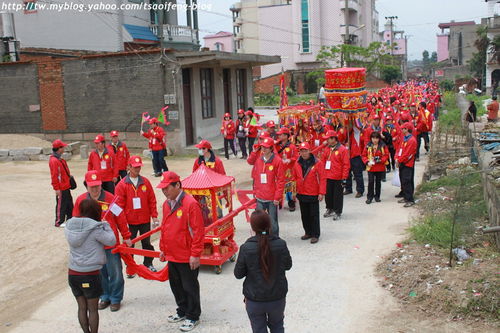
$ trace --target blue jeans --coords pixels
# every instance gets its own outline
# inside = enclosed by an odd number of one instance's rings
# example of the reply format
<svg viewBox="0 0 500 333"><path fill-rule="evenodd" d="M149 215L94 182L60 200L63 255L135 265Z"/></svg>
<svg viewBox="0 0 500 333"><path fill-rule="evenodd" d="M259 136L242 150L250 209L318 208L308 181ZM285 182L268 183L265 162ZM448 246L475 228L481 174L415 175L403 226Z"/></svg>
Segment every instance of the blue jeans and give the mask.
<svg viewBox="0 0 500 333"><path fill-rule="evenodd" d="M257 204L256 208L259 209L266 211L269 215L271 219L272 235L279 236L278 214L278 208L272 201L268 202L257 199Z"/></svg>
<svg viewBox="0 0 500 333"><path fill-rule="evenodd" d="M122 269L122 264L120 255L117 253L115 254L111 253L111 249L107 249L105 250L107 262L101 270L101 277L102 283L103 293L100 298L103 301L109 301L113 304L117 304L121 302L123 298L124 290L124 281Z"/></svg>
<svg viewBox="0 0 500 333"><path fill-rule="evenodd" d="M157 174L167 171L168 171L168 167L167 166L164 158L165 154L165 150L156 150L158 151L153 150L152 153L153 156L153 160L152 160L154 172Z"/></svg>

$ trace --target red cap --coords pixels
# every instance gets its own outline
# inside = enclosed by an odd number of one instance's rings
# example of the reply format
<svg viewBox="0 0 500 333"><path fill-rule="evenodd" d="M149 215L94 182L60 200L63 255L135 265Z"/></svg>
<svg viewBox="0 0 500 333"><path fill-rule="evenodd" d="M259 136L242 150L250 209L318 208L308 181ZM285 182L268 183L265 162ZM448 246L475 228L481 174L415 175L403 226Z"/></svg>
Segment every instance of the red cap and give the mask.
<svg viewBox="0 0 500 333"><path fill-rule="evenodd" d="M90 170L92 171L88 171L85 175L85 181L88 187L89 186L94 186L101 185L102 183L101 179L98 172L95 170Z"/></svg>
<svg viewBox="0 0 500 333"><path fill-rule="evenodd" d="M264 131L260 133L259 138L262 139L269 138L270 136L270 134L268 132Z"/></svg>
<svg viewBox="0 0 500 333"><path fill-rule="evenodd" d="M238 112L238 114L243 114L246 112L242 109L239 109Z"/></svg>
<svg viewBox="0 0 500 333"><path fill-rule="evenodd" d="M225 113L224 116L224 118L229 117L230 117L232 116L228 113Z"/></svg>
<svg viewBox="0 0 500 333"><path fill-rule="evenodd" d="M265 138L261 143L260 145L263 147L270 148L274 146L274 140L271 138Z"/></svg>
<svg viewBox="0 0 500 333"><path fill-rule="evenodd" d="M119 136L119 132L115 130L114 130L110 132L110 137L115 137Z"/></svg>
<svg viewBox="0 0 500 333"><path fill-rule="evenodd" d="M180 181L180 177L175 172L169 171L167 171L162 174L162 178L160 183L155 187L161 189L162 189L166 187L172 183Z"/></svg>
<svg viewBox="0 0 500 333"><path fill-rule="evenodd" d="M393 117L391 116L387 116L386 119L386 121L391 120L393 120Z"/></svg>
<svg viewBox="0 0 500 333"><path fill-rule="evenodd" d="M149 124L154 124L158 123L158 119L156 118L152 118L149 120Z"/></svg>
<svg viewBox="0 0 500 333"><path fill-rule="evenodd" d="M290 130L286 127L282 127L277 133L278 135L282 134L286 134L290 135Z"/></svg>
<svg viewBox="0 0 500 333"><path fill-rule="evenodd" d="M387 107L389 108L386 108L386 113L389 112L391 112L392 114L393 110L391 107Z"/></svg>
<svg viewBox="0 0 500 333"><path fill-rule="evenodd" d="M201 140L199 144L195 145L196 148L203 149L201 148L211 149L212 147L211 143L209 141L205 140Z"/></svg>
<svg viewBox="0 0 500 333"><path fill-rule="evenodd" d="M55 139L57 140L53 141L52 146L54 148L58 148L56 149L60 148L65 147L68 145L59 139Z"/></svg>
<svg viewBox="0 0 500 333"><path fill-rule="evenodd" d="M403 123L401 126L401 129L406 129L410 131L413 131L413 126L410 122L406 122L407 123Z"/></svg>
<svg viewBox="0 0 500 333"><path fill-rule="evenodd" d="M338 134L334 131L333 130L329 130L329 132L328 130L325 136L327 138L335 137L338 138Z"/></svg>
<svg viewBox="0 0 500 333"><path fill-rule="evenodd" d="M253 112L249 110L245 112L245 115L250 116L254 115L253 114Z"/></svg>
<svg viewBox="0 0 500 333"><path fill-rule="evenodd" d="M375 120L380 120L380 116L377 114L375 114L372 119Z"/></svg>
<svg viewBox="0 0 500 333"><path fill-rule="evenodd" d="M310 146L308 142L304 142L300 144L299 149L300 150L304 149L309 150L310 150Z"/></svg>
<svg viewBox="0 0 500 333"><path fill-rule="evenodd" d="M97 135L94 140L94 143L98 143L106 141L105 140L105 139L103 135Z"/></svg>
<svg viewBox="0 0 500 333"><path fill-rule="evenodd" d="M129 158L128 164L132 166L133 167L138 167L143 166L142 160L140 156L134 155Z"/></svg>
<svg viewBox="0 0 500 333"><path fill-rule="evenodd" d="M413 102L413 104L412 102L410 106L412 107L416 107L416 103Z"/></svg>
<svg viewBox="0 0 500 333"><path fill-rule="evenodd" d="M275 127L276 126L274 121L271 120L267 122L266 125L268 128L273 127Z"/></svg>

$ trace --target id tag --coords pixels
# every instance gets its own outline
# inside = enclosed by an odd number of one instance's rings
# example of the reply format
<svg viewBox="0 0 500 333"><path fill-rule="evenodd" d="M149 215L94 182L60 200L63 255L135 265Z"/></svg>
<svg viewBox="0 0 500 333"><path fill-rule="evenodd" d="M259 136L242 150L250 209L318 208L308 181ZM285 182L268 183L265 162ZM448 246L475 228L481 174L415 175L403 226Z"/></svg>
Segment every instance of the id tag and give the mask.
<svg viewBox="0 0 500 333"><path fill-rule="evenodd" d="M133 200L133 209L141 209L141 202L140 197L134 197Z"/></svg>
<svg viewBox="0 0 500 333"><path fill-rule="evenodd" d="M330 170L331 168L331 161L327 160L329 161L326 161L325 168L325 170Z"/></svg>
<svg viewBox="0 0 500 333"><path fill-rule="evenodd" d="M100 164L102 170L108 169L107 168L107 166L106 161L101 161Z"/></svg>
<svg viewBox="0 0 500 333"><path fill-rule="evenodd" d="M261 174L261 178L260 180L261 184L267 184L267 174L263 173Z"/></svg>
<svg viewBox="0 0 500 333"><path fill-rule="evenodd" d="M403 149L401 147L398 153L398 156L401 156L402 154Z"/></svg>
<svg viewBox="0 0 500 333"><path fill-rule="evenodd" d="M320 140L315 140L315 146L319 146L320 144Z"/></svg>

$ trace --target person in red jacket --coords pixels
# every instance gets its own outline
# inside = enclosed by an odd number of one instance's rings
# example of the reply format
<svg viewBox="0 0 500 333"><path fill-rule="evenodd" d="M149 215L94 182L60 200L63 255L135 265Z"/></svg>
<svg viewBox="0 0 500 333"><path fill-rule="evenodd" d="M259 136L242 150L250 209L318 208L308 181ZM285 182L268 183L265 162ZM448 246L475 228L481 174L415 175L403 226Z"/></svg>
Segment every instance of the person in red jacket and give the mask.
<svg viewBox="0 0 500 333"><path fill-rule="evenodd" d="M113 230L116 238L116 246L120 244L119 232L121 234L124 243L128 246L132 245L130 238L131 234L129 230L121 208L115 205L115 196L102 188L102 182L100 173L95 170L91 170L86 173L84 183L88 191L79 196L76 201L73 211L73 216L80 217L79 207L81 202L86 199L91 199L95 200L100 204L102 212L102 220L107 221ZM98 307L101 311L109 306L112 312L119 311L124 292L124 283L121 258L119 253L112 253L113 247L105 247L106 259L106 263L101 270L101 281L103 290Z"/></svg>
<svg viewBox="0 0 500 333"><path fill-rule="evenodd" d="M417 154L416 159L419 160L419 154L422 138L424 141L424 147L427 153L430 149L430 141L429 134L432 130L433 121L432 120L432 115L428 109L427 111L427 106L426 102L421 101L419 105L419 111L418 113L421 120L418 124L419 127L417 129L419 133L417 137Z"/></svg>
<svg viewBox="0 0 500 333"><path fill-rule="evenodd" d="M151 219L155 227L159 225L158 214L156 206L156 198L153 187L148 179L140 175L141 168L143 164L140 156L130 156L128 163L128 175L119 182L115 189L116 203L124 212L124 217L130 230L132 239L136 238L138 234L141 235L151 230ZM142 249L154 251L154 247L151 245L150 236L141 240ZM144 266L148 267L152 272L156 272L153 262L153 258L145 256L143 262ZM135 274L128 274L127 278L133 278Z"/></svg>
<svg viewBox="0 0 500 333"><path fill-rule="evenodd" d="M108 150L113 151L115 155L115 160L118 170L118 181L126 177L127 175L127 164L130 157L130 154L127 146L124 142L119 139L119 135L118 131L114 130L110 132L111 144L107 145Z"/></svg>
<svg viewBox="0 0 500 333"><path fill-rule="evenodd" d="M350 166L350 161L349 152L338 140L338 134L334 131L327 131L327 144L322 153L322 161L324 165L325 175L327 180L326 187L326 194L325 198L327 210L323 216L328 217L333 216L333 220L337 220L340 219L343 209L343 188L346 184L346 180L349 174Z"/></svg>
<svg viewBox="0 0 500 333"><path fill-rule="evenodd" d="M237 115L238 113L238 118L235 123L236 132L236 136L238 140L239 146L242 153L242 157L239 159L247 159L248 155L247 153L246 146L246 139L247 133L246 135L245 120L245 112L243 109L239 109ZM249 153L252 151L247 152Z"/></svg>
<svg viewBox="0 0 500 333"><path fill-rule="evenodd" d="M256 119L254 119L255 116L253 112L254 111L248 110L245 113L245 121L244 125L246 133L248 140L248 151L251 152L256 139L258 134L258 128L256 124Z"/></svg>
<svg viewBox="0 0 500 333"><path fill-rule="evenodd" d="M192 172L196 171L200 165L204 164L209 168L218 173L223 175L227 175L226 174L223 163L215 154L212 149L212 146L210 142L206 140L201 140L199 144L195 145L196 148L198 148L199 157L196 158L194 162Z"/></svg>
<svg viewBox="0 0 500 333"><path fill-rule="evenodd" d="M276 140L278 136L276 130L276 125L274 121L272 120L271 120L266 123L266 129L269 136L275 140Z"/></svg>
<svg viewBox="0 0 500 333"><path fill-rule="evenodd" d="M346 145L349 149L350 161L350 167L343 194L348 195L353 193L353 177L356 183L356 193L355 198L359 198L363 196L365 187L364 184L363 171L365 170L365 166L362 161L361 155L364 148L363 139L364 135L363 130L355 124L349 132L346 130L341 133L342 129L337 132L339 142ZM346 124L345 129L349 128Z"/></svg>
<svg viewBox="0 0 500 333"><path fill-rule="evenodd" d="M281 158L284 166L285 178L285 194L289 209L292 213L296 208L296 203L294 199L296 189L295 188L295 184L292 173L293 168L298 158L298 155L296 147L290 140L290 132L288 128L284 127L277 132L279 140L275 148L277 153Z"/></svg>
<svg viewBox="0 0 500 333"><path fill-rule="evenodd" d="M370 205L374 198L376 202L380 202L381 186L381 182L386 172L386 164L388 163L389 155L389 151L386 145L383 141L380 133L375 131L371 133L370 142L365 147L362 156L363 161L366 165L366 169L368 173L368 191L366 203Z"/></svg>
<svg viewBox="0 0 500 333"><path fill-rule="evenodd" d="M179 176L173 172L164 172L160 184L156 187L161 189L167 199L163 205L163 215L160 240L160 261L168 261L169 280L171 289L178 307L176 313L167 318L168 322L174 323L184 320L180 331L190 331L198 324L201 312L200 299L200 289L198 279L200 257L204 247L203 243L205 230L200 205L193 197L182 190L182 186Z"/></svg>
<svg viewBox="0 0 500 333"><path fill-rule="evenodd" d="M67 144L58 139L52 143L52 149L53 153L50 155L49 162L49 166L51 177L51 183L55 192L56 202L56 210L55 227L64 227L66 221L72 217L73 203L73 199L70 190L71 187L70 182L70 172L66 161L61 157Z"/></svg>
<svg viewBox="0 0 500 333"><path fill-rule="evenodd" d="M327 139L326 136L327 130L323 125L323 120L320 118L318 118L314 121L312 126L313 128L314 129L309 132L309 142L311 149L318 149L318 148L323 146Z"/></svg>
<svg viewBox="0 0 500 333"><path fill-rule="evenodd" d="M400 130L398 125L394 122L394 118L391 116L387 116L386 119L384 129L384 134L385 140L383 140L389 150L390 158L389 162L390 162L387 166L387 171L396 170L395 163L395 153L397 149L400 135Z"/></svg>
<svg viewBox="0 0 500 333"><path fill-rule="evenodd" d="M397 167L399 167L399 173L401 184L401 190L403 198L398 201L398 203L405 203L404 207L410 207L414 205L414 166L417 149L417 143L415 138L412 134L413 127L410 122L402 124L401 128L403 136L403 140L397 153L396 158Z"/></svg>
<svg viewBox="0 0 500 333"><path fill-rule="evenodd" d="M247 160L250 165L253 165L252 174L254 189L254 194L257 201L257 209L261 209L267 211L271 218L272 222L272 231L274 236L279 236L278 213L278 205L282 199L285 183L285 175L283 163L279 155L275 154L273 150L275 141L271 138L265 138L260 145L261 147L261 155L255 161Z"/></svg>
<svg viewBox="0 0 500 333"><path fill-rule="evenodd" d="M89 155L88 164L88 171L94 170L98 171L100 178L102 181L102 188L107 191L113 194L115 189L115 184L118 178L118 167L115 159L115 155L112 149L108 149L105 144L105 139L103 135L97 135L94 141L96 149L92 151Z"/></svg>
<svg viewBox="0 0 500 333"><path fill-rule="evenodd" d="M165 133L163 129L159 126L157 118L153 118L149 120L150 128L146 133L141 128L141 135L149 139L149 148L151 151L153 156L152 160L154 172L154 176L160 177L163 171L168 171L168 168L164 158L166 150Z"/></svg>
<svg viewBox="0 0 500 333"><path fill-rule="evenodd" d="M294 166L293 173L297 188L297 197L299 201L302 223L305 233L301 238L303 240L312 239L309 241L313 244L318 242L320 235L320 213L319 202L322 201L326 191L326 181L323 163L311 153L309 143L305 142L300 144L299 148L300 156Z"/></svg>
<svg viewBox="0 0 500 333"><path fill-rule="evenodd" d="M235 125L230 114L226 113L224 116L224 119L222 123L221 130L221 134L223 135L224 139L224 146L225 156L229 161L229 146L230 146L233 153L236 158L237 155L234 143L235 134L236 130Z"/></svg>

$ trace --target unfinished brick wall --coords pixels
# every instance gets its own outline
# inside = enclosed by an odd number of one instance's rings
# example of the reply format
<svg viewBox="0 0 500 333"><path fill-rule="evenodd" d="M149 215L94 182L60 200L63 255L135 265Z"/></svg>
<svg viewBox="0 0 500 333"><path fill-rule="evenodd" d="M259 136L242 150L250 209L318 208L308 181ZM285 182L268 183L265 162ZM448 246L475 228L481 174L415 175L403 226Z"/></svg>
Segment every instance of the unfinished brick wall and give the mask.
<svg viewBox="0 0 500 333"><path fill-rule="evenodd" d="M66 115L65 111L64 92L62 70L60 59L53 59L49 57L46 59L38 59L36 60L38 68L39 88L40 103L42 119L42 129L45 131L63 131L67 129Z"/></svg>

